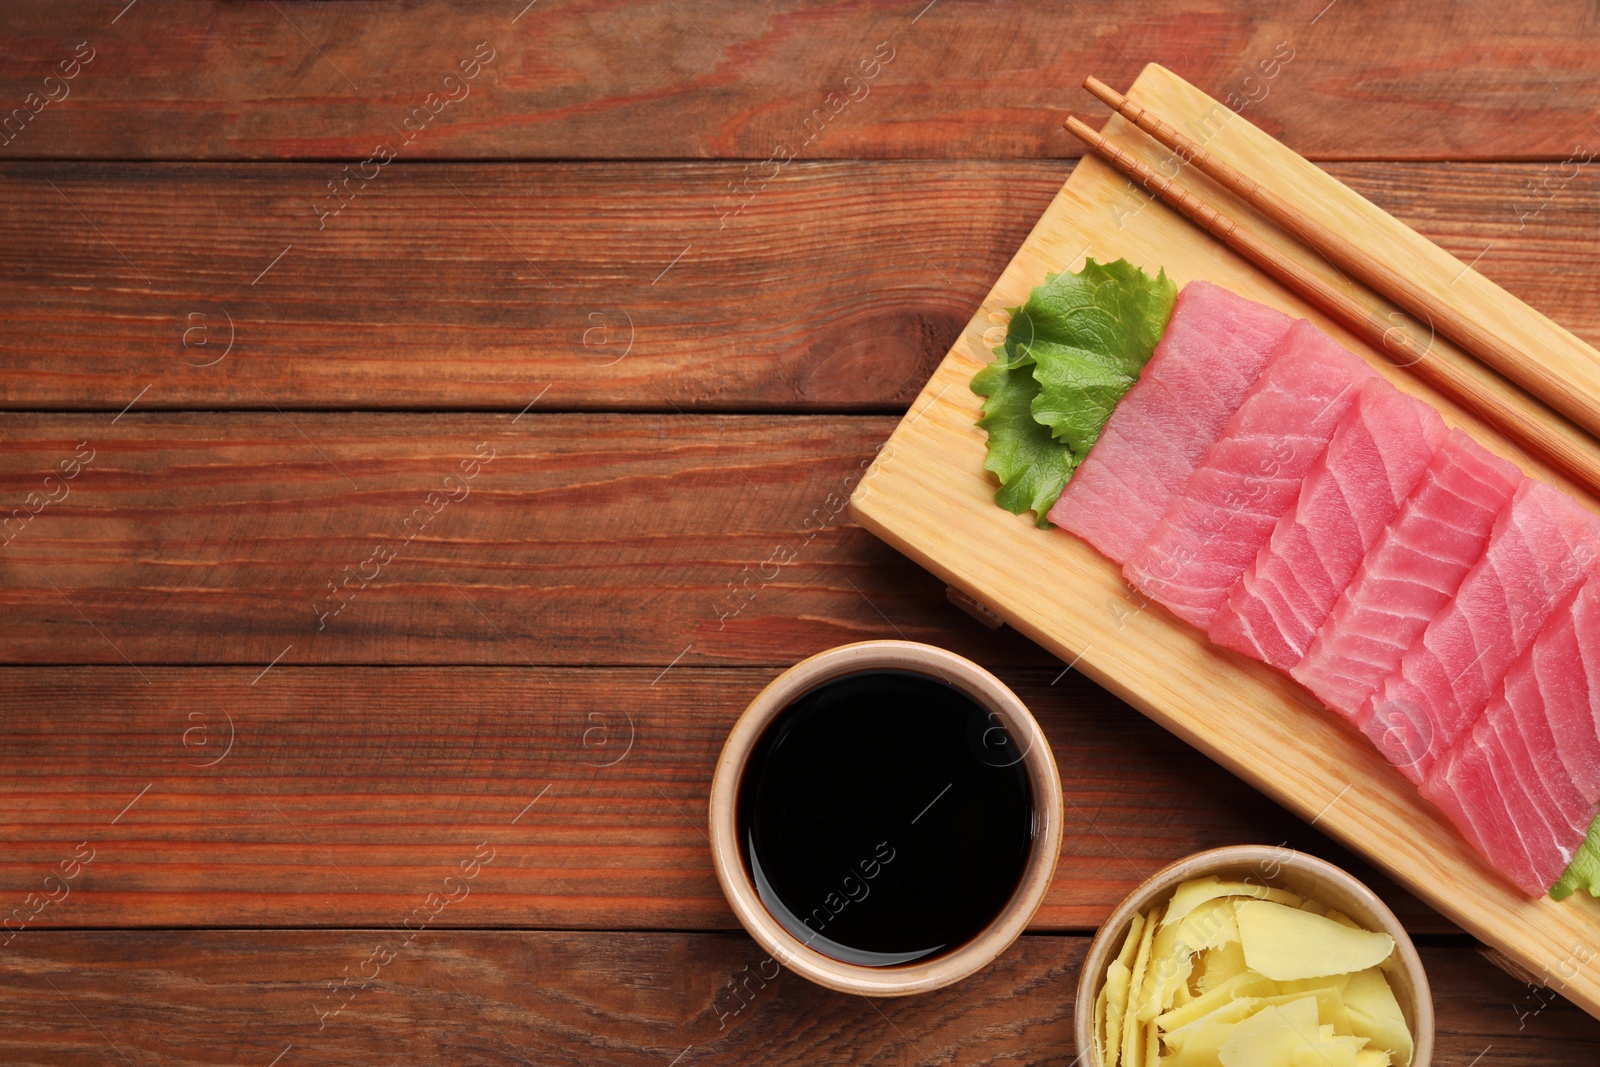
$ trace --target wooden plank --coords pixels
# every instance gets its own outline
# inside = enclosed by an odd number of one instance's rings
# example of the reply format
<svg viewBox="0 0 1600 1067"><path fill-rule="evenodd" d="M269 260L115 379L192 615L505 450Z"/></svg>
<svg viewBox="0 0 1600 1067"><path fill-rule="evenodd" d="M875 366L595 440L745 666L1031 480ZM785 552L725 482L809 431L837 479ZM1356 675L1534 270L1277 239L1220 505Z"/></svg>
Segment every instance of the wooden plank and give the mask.
<svg viewBox="0 0 1600 1067"><path fill-rule="evenodd" d="M0 406L119 410L147 384L144 407L495 408L516 413L540 393L556 408L904 410L1065 175L1063 164L1039 164L1008 178L986 164L824 164L793 167L723 225L717 208L739 164L655 164L394 166L327 219L329 165L11 165L0 169L0 198L14 207L0 217L0 285L13 295L0 348Z"/></svg>
<svg viewBox="0 0 1600 1067"><path fill-rule="evenodd" d="M383 2L236 4L215 0L172 6L22 0L8 5L0 102L23 110L0 150L14 157L367 159L384 142L405 158L774 158L784 148L800 157L1040 158L1078 152L1058 127L1069 107L1101 114L1078 89L1088 72L1124 83L1147 61L1162 62L1221 99L1230 95L1270 131L1317 158L1563 158L1592 132L1587 123L1600 101L1592 70L1597 26L1580 0L1513 0L1482 9L1435 0L1399 6L1368 0L1314 1L1266 11L1244 0L1173 4L1093 1L1040 8L903 0L842 5L809 0L755 8L723 0L618 11L611 3ZM63 82L57 64L72 62L81 42L90 61Z"/></svg>
<svg viewBox="0 0 1600 1067"><path fill-rule="evenodd" d="M410 1062L466 1062L489 1065L768 1063L1062 1064L1073 1058L1072 993L1087 938L1026 935L989 967L954 987L923 996L879 1001L833 993L776 968L747 936L715 934L427 931L409 943L387 930L40 932L15 942L0 969L0 1054L9 1062L114 1062L213 1065L221 1048L238 1055L228 1061L288 1066L385 1062L401 1047ZM1434 1067L1466 1067L1481 1062L1531 1064L1588 1062L1600 1037L1600 1024L1569 1005L1532 993L1457 944L1423 945L1438 1014Z"/></svg>
<svg viewBox="0 0 1600 1067"><path fill-rule="evenodd" d="M715 208L740 164L395 165L320 229L312 207L327 175L326 165L1 165L0 284L12 297L0 346L0 407L120 410L147 386L140 408L491 408L514 413L546 389L541 404L567 409L903 411L1061 185L1061 163L795 163L722 227ZM1329 171L1588 340L1600 341L1600 314L1586 281L1600 271L1600 247L1586 237L1600 222L1600 182L1557 165L1341 163Z"/></svg>
<svg viewBox="0 0 1600 1067"><path fill-rule="evenodd" d="M1033 529L1031 519L1007 515L992 504L993 484L983 471L984 435L974 427L979 401L966 387L976 369L990 358L984 334L1046 274L1090 255L1162 266L1180 284L1199 277L1307 317L1409 391L1437 405L1449 424L1465 428L1489 447L1518 459L1516 450L1474 414L1446 401L1160 204L1117 215L1127 182L1098 161L1084 161L1042 220L914 406L852 498L857 518L1058 654L1169 728L1336 837L1363 852L1451 919L1535 971L1554 971L1600 935L1600 902L1581 893L1565 901L1526 899L1483 861L1450 824L1369 743L1282 673L1212 645L1204 635L1130 593L1117 567L1077 538ZM1208 148L1306 210L1362 218L1372 240L1443 288L1456 275L1464 292L1486 293L1490 284L1469 271L1249 124L1235 121L1219 127ZM1139 101L1183 123L1200 123L1214 102L1166 70L1151 66L1137 85ZM1587 1010L1600 1015L1600 971L1580 967L1561 991ZM1501 292L1484 313L1538 318ZM1529 474L1550 478L1549 472L1523 460Z"/></svg>
<svg viewBox="0 0 1600 1067"><path fill-rule="evenodd" d="M946 602L943 585L847 521L844 501L893 423L885 417L427 414L139 413L112 415L12 415L0 427L0 616L0 663L406 663L785 665L835 644L873 637L928 638L994 663L1049 663L1033 645L983 628Z"/></svg>
<svg viewBox="0 0 1600 1067"><path fill-rule="evenodd" d="M476 854L491 855L465 897L429 925L588 928L737 929L715 880L703 829L713 764L736 718L776 669L300 668L280 665L263 675L258 668L6 668L0 675L0 942L26 918L28 926L393 926L442 885ZM1350 865L1352 856L1074 672L1008 669L1002 675L1034 710L1053 745L1068 800L1062 859L1035 929L1092 929L1144 877L1188 852L1243 841L1290 844ZM1453 930L1381 875L1373 883L1415 930ZM47 906L29 893L60 894Z"/></svg>

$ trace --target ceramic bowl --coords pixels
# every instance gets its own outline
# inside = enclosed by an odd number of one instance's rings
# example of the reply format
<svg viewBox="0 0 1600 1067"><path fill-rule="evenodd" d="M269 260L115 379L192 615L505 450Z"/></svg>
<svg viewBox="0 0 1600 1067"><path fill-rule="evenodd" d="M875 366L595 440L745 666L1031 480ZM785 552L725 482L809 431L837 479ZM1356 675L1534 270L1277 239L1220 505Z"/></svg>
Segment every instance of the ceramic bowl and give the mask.
<svg viewBox="0 0 1600 1067"><path fill-rule="evenodd" d="M805 660L781 674L757 696L731 730L716 768L710 796L710 837L715 868L721 887L739 921L772 959L818 984L843 992L873 996L901 996L931 991L963 979L990 963L1021 934L1048 891L1059 854L1063 819L1060 780L1051 750L1032 714L1004 683L973 662L941 648L905 641L872 641L837 647ZM928 960L888 967L872 967L842 962L808 947L775 920L760 900L739 847L735 807L745 764L767 726L791 703L817 686L847 674L885 669L917 673L954 685L992 714L1024 755L1022 763L1032 790L1034 814L1033 844L1018 887L997 916L979 935L954 950Z"/></svg>
<svg viewBox="0 0 1600 1067"><path fill-rule="evenodd" d="M1075 1007L1075 1031L1082 1067L1104 1067L1093 1036L1093 1009L1109 965L1120 950L1134 915L1166 900L1179 883L1208 875L1280 887L1340 911L1367 929L1387 933L1395 940L1395 967L1388 976L1415 1041L1412 1067L1429 1067L1434 1041L1434 1015L1428 979L1410 937L1390 909L1365 885L1349 873L1321 859L1280 846L1241 845L1195 853L1155 873L1131 893L1105 920L1091 943L1079 979Z"/></svg>

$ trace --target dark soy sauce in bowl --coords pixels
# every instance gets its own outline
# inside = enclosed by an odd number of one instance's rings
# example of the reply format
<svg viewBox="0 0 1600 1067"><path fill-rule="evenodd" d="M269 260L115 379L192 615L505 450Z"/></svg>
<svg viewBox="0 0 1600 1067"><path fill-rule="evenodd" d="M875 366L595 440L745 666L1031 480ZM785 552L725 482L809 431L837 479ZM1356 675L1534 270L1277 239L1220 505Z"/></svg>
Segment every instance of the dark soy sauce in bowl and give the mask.
<svg viewBox="0 0 1600 1067"><path fill-rule="evenodd" d="M935 678L900 671L874 670L845 675L810 690L785 708L762 733L740 779L736 815L742 858L763 905L788 932L822 954L847 963L870 966L905 964L953 951L976 936L997 917L1020 884L1034 834L1033 799L1023 756L999 719L964 692Z"/></svg>

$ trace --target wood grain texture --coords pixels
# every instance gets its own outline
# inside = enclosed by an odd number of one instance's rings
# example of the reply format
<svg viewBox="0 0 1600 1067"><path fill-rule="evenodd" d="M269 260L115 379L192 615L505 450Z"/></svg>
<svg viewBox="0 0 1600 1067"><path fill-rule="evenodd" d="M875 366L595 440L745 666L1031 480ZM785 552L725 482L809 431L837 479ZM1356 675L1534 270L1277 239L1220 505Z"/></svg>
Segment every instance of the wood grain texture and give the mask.
<svg viewBox="0 0 1600 1067"><path fill-rule="evenodd" d="M1030 518L1007 515L992 504L992 482L982 469L985 435L973 425L980 406L965 385L989 357L986 337L1046 271L1092 256L1161 265L1179 285L1200 277L1310 320L1409 392L1435 404L1449 424L1462 427L1491 449L1519 458L1481 419L1440 397L1163 205L1128 201L1128 185L1118 172L1093 159L1078 167L852 496L853 512L864 524L1049 648L1122 697L1337 838L1359 850L1461 926L1537 971L1577 970L1561 991L1585 1009L1600 1015L1600 972L1569 963L1600 938L1600 902L1581 893L1563 901L1525 899L1489 866L1369 743L1282 673L1211 644L1206 636L1131 592L1116 566L1077 538L1034 529ZM1393 246L1395 258L1449 279L1448 257L1252 126L1237 121L1218 127L1208 149L1313 210L1356 216L1374 238ZM1184 124L1198 123L1214 103L1171 73L1152 66L1128 95ZM1515 314L1515 299L1501 293L1486 314ZM1521 456L1528 473L1571 487ZM1317 269L1339 284L1325 263Z"/></svg>
<svg viewBox="0 0 1600 1067"><path fill-rule="evenodd" d="M1078 87L1091 72L1122 86L1148 61L1160 61L1221 99L1232 93L1272 133L1317 158L1564 158L1576 141L1596 137L1587 123L1600 101L1591 68L1598 28L1590 5L1523 0L1486 6L1313 0L1270 11L1244 1L1121 4L1105 0L1042 7L961 2L788 2L772 7L692 0L642 9L608 0L531 6L499 0L244 4L212 0L172 7L29 0L8 5L0 102L38 110L0 150L9 156L100 158L367 158L377 143L391 142L409 158L769 158L781 144L806 157L1038 158L1078 152L1058 127L1068 108L1104 114ZM83 41L95 57L61 87L44 83ZM482 41L494 56L471 81L444 82ZM869 79L846 83L882 44L893 58ZM421 106L432 110L408 144L406 121Z"/></svg>
<svg viewBox="0 0 1600 1067"><path fill-rule="evenodd" d="M74 1062L203 1065L230 1063L305 1065L374 1062L573 1065L703 1063L1063 1064L1072 1060L1072 994L1087 939L1029 934L971 980L928 995L881 1002L834 993L777 969L747 936L715 934L428 931L406 945L388 931L228 931L38 932L9 947L0 976L0 1056L17 1065ZM1445 943L1420 949L1434 988L1437 1016L1435 1067L1591 1062L1600 1024L1561 1001L1534 1000L1522 985L1482 964L1468 948Z"/></svg>
<svg viewBox="0 0 1600 1067"><path fill-rule="evenodd" d="M0 342L0 407L120 410L144 388L139 408L489 408L516 413L534 397L559 409L904 411L1069 173L1062 163L795 163L763 186L725 227L717 215L743 168L728 164L393 165L320 229L311 205L337 170L326 165L0 164L0 285L11 297ZM1600 342L1600 314L1587 281L1600 271L1600 177L1551 164L1338 163L1328 171L1587 340Z"/></svg>
<svg viewBox="0 0 1600 1067"><path fill-rule="evenodd" d="M1050 663L1048 656L1022 640L987 630L945 602L943 585L848 521L845 499L894 423L885 417L501 414L139 413L112 415L12 415L0 425L0 616L0 663L295 663L752 664L783 666L837 644L874 637L928 638L994 663ZM77 454L89 458L69 480L60 471Z"/></svg>
<svg viewBox="0 0 1600 1067"><path fill-rule="evenodd" d="M28 926L398 926L483 844L494 854L470 884L429 926L738 929L715 880L704 826L715 760L734 721L775 669L257 668L9 668L0 672L0 943L26 918ZM1074 672L1008 670L1003 675L1039 718L1051 740L1067 796L1063 855L1034 929L1095 928L1130 889L1165 864L1193 851L1250 840L1320 853L1369 877L1414 930L1454 929L1369 867ZM63 896L46 906L28 893L61 894L60 861L70 860L81 841L93 852Z"/></svg>
<svg viewBox="0 0 1600 1067"><path fill-rule="evenodd" d="M1078 146L1058 128L1069 109L1104 115L1077 86L1092 71L1121 84L1152 58L1243 102L1246 116L1315 158L1552 161L1525 165L1339 164L1335 174L1590 341L1600 333L1588 280L1600 267L1592 168L1567 176L1596 108L1594 11L1570 0L1489 6L1344 0L1268 12L1239 1L1021 7L963 2L560 4L500 0L239 4L16 0L0 25L0 407L99 413L0 416L0 841L0 1059L8 1063L987 1063L1067 1063L1081 938L1031 934L976 979L936 995L875 1005L770 974L718 894L699 830L713 758L735 714L777 667L839 641L907 635L957 649L1000 671L1040 713L1068 782L1068 838L1039 930L1087 929L1143 874L1196 847L1250 839L1309 848L1368 876L1416 931L1449 927L1392 881L1011 631L990 634L947 605L939 582L855 527L840 503L892 424L883 418L712 418L680 412L903 412L1065 177ZM1440 1006L1442 1064L1587 1062L1596 1025L1560 1001L1510 982L1456 941L1425 949ZM428 99L482 40L492 50L461 100ZM341 1013L333 982L363 971L377 942L396 955ZM497 450L468 485L461 478L480 440ZM550 411L653 411L648 417L550 415ZM251 409L251 414L150 415L194 408ZM117 923L199 929L66 930ZM61 79L80 42L95 57ZM373 415L375 409L501 413Z"/></svg>
<svg viewBox="0 0 1600 1067"><path fill-rule="evenodd" d="M148 384L147 407L495 408L516 413L541 392L547 408L904 410L1066 173L1061 164L1039 164L1007 177L985 164L799 164L752 190L746 209L722 222L728 183L743 180L737 164L393 165L328 219L326 182L340 174L333 165L12 165L0 169L0 196L15 207L0 217L0 283L13 297L0 347L0 405L118 411Z"/></svg>

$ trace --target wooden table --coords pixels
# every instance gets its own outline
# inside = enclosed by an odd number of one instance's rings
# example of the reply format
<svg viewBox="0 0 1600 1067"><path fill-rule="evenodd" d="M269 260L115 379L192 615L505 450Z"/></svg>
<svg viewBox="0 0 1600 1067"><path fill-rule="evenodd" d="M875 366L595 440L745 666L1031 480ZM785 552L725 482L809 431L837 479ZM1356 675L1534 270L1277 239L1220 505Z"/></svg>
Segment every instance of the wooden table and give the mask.
<svg viewBox="0 0 1600 1067"><path fill-rule="evenodd" d="M1140 878L1183 853L1234 841L1285 842L1347 864L1374 883L1416 932L1436 990L1440 1064L1594 1062L1600 1023L1490 965L1465 936L1326 839L1009 631L991 632L946 602L942 586L847 521L848 489L1073 165L1064 114L1104 115L1076 86L1091 71L1121 85L1156 60L1210 92L1593 343L1600 337L1592 280L1600 266L1597 21L1580 2L1309 3L1272 15L1243 3L896 4L270 3L14 0L1 17L0 180L0 541L0 795L0 1062L149 1064L550 1063L1046 1063L1072 1059L1071 995L1089 932ZM846 640L897 636L943 644L996 670L1032 705L1055 744L1069 803L1062 865L1031 932L979 977L929 997L879 1003L833 994L768 968L719 895L703 831L710 771L724 734L749 698L786 664Z"/></svg>

